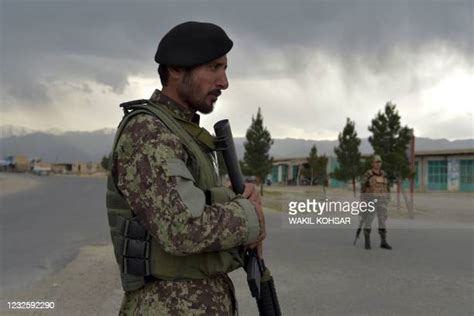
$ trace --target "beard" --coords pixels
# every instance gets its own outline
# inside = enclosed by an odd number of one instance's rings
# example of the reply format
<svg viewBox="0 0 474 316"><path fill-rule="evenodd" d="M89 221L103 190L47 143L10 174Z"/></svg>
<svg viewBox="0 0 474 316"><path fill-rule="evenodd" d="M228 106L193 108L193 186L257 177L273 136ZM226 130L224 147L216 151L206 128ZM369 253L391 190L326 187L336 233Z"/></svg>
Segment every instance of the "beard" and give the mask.
<svg viewBox="0 0 474 316"><path fill-rule="evenodd" d="M191 108L204 114L210 114L214 109L214 105L218 97L221 93L219 89L208 91L203 91L200 88L191 71L185 74L182 81L177 90L178 96ZM214 101L208 101L214 97Z"/></svg>

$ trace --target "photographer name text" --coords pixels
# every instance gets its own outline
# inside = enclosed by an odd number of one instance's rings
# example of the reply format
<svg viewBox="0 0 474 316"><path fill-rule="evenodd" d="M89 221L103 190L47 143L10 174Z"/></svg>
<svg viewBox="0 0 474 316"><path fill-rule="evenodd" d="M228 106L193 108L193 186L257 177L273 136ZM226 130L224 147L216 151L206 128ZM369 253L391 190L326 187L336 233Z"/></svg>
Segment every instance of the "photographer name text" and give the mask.
<svg viewBox="0 0 474 316"><path fill-rule="evenodd" d="M377 201L376 199L369 201L330 201L327 199L323 201L318 201L315 199L308 199L305 201L290 201L288 204L288 221L290 225L338 225L351 224L351 217L343 215L357 215L369 212L374 212Z"/></svg>

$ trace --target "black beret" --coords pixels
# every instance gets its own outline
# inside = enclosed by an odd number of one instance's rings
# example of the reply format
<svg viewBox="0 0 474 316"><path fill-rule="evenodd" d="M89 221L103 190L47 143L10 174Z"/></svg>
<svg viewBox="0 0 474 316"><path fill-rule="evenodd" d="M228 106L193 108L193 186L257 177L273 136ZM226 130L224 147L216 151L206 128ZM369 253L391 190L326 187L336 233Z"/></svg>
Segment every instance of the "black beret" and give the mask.
<svg viewBox="0 0 474 316"><path fill-rule="evenodd" d="M161 65L172 66L192 67L209 62L226 54L231 50L233 43L222 28L212 23L207 23L190 21L178 25L171 29L162 39L159 44L155 57L155 61Z"/></svg>

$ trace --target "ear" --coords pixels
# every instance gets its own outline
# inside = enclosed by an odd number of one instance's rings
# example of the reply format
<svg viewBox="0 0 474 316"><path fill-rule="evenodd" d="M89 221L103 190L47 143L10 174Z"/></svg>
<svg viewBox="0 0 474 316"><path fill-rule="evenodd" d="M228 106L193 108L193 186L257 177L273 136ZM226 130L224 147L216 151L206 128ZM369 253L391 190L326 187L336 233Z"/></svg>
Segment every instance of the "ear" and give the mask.
<svg viewBox="0 0 474 316"><path fill-rule="evenodd" d="M184 72L183 68L175 67L168 67L169 74L171 79L174 80L180 80L184 74Z"/></svg>

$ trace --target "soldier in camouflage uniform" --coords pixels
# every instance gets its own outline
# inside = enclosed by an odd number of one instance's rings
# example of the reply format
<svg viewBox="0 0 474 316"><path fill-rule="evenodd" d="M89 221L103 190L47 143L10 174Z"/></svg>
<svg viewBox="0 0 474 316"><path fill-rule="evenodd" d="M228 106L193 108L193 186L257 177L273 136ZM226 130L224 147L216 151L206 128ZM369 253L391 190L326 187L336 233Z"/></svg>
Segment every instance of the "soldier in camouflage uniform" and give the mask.
<svg viewBox="0 0 474 316"><path fill-rule="evenodd" d="M229 87L226 76L227 60L226 55L232 46L232 42L220 27L210 23L186 22L175 27L161 40L155 59L160 64L159 72L163 87L162 91L156 90L145 105L140 105L141 109L155 108L154 112L141 111L128 113L119 127L112 154L111 176L109 177L107 203L112 238L125 292L119 315L235 315L237 311L233 285L226 273L242 266L241 254L245 247L261 249L261 243L265 236L265 226L260 197L254 184L246 184L244 195L235 195L218 183L216 174L211 175L203 174L204 164L213 163L212 136L198 125L200 116L195 112L210 113L221 91ZM196 153L187 138L196 143L209 161L196 157ZM205 176L214 181L216 188L206 188L201 180ZM183 137L176 128L182 128L190 138ZM163 116L149 114L161 112L166 112Z"/></svg>
<svg viewBox="0 0 474 316"><path fill-rule="evenodd" d="M384 249L393 249L386 241L386 227L385 223L387 219L387 206L389 198L389 182L384 172L381 168L382 161L379 155L375 155L372 162L372 169L368 170L364 175L361 184L361 195L363 199L368 202L371 201L375 201L375 213L377 214L378 222L378 229L381 239L381 243L380 247ZM365 245L365 249L371 249L370 237L372 222L375 216L374 212L368 212L361 213L361 225L364 229Z"/></svg>

